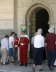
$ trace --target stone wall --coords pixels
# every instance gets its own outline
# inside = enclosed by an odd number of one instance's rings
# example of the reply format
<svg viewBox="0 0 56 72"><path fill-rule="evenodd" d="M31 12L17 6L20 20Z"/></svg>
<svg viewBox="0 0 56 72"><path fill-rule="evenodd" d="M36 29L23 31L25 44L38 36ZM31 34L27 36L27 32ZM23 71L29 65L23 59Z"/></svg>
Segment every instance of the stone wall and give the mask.
<svg viewBox="0 0 56 72"><path fill-rule="evenodd" d="M26 14L30 7L31 8L33 5L38 4L36 5L41 4L39 5L43 7L46 8L49 12L50 17L49 24L51 25L55 25L55 26L56 27L56 4L56 0L0 0L0 31L5 30L5 31L8 30L14 30L18 32L19 34L21 30L20 31L21 27L25 28L26 20L25 22L26 18L25 20L26 16ZM56 29L56 28L55 28L55 31ZM44 6L42 6L42 5L43 5Z"/></svg>
<svg viewBox="0 0 56 72"><path fill-rule="evenodd" d="M44 9L46 5L48 11L49 8L50 13L49 11L50 19L49 24L52 25L56 25L56 7L55 9L56 5L56 0L17 0L17 25L19 29L19 25L20 27L25 24L25 16L27 12L27 11L32 5L37 4L42 4L44 7ZM19 31L20 30L18 30L18 31Z"/></svg>
<svg viewBox="0 0 56 72"><path fill-rule="evenodd" d="M14 27L13 23L14 24L13 22L14 20L14 5L13 7L14 3L13 1L15 0L0 0L0 30L3 29L13 29Z"/></svg>
<svg viewBox="0 0 56 72"><path fill-rule="evenodd" d="M4 34L9 34L10 32L14 30L14 0L0 0L0 37L6 35Z"/></svg>

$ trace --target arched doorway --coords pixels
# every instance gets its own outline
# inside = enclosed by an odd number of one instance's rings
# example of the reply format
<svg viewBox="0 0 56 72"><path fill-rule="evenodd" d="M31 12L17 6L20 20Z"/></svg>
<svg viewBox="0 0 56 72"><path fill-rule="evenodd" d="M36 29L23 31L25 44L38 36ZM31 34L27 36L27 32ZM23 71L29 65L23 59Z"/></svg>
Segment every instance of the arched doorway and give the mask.
<svg viewBox="0 0 56 72"><path fill-rule="evenodd" d="M53 19L53 13L52 9L48 8L48 7L41 3L35 3L37 4L33 4L27 11L25 17L25 23L27 31L27 34L30 34L30 32L33 33L35 33L36 29L36 24L35 26L36 22L36 14L40 12L38 11L42 12L40 11L46 10L44 12L47 14L44 16L49 16L46 18L49 18L48 24L51 26L52 25L54 20L53 21L54 17ZM42 23L42 25L43 25L43 24Z"/></svg>
<svg viewBox="0 0 56 72"><path fill-rule="evenodd" d="M39 7L37 8L33 11L32 12L29 18L30 24L29 29L29 33L35 33L36 32L38 28L42 28L43 30L43 35L45 36L48 31L49 26L48 21L49 23L49 15L47 10L43 8Z"/></svg>

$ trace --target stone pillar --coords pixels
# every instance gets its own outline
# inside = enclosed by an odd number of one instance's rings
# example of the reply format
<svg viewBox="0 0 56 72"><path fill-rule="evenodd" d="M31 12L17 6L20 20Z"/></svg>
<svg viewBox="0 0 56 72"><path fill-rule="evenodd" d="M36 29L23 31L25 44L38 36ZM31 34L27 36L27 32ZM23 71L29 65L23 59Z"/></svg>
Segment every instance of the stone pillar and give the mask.
<svg viewBox="0 0 56 72"><path fill-rule="evenodd" d="M10 32L14 30L14 0L0 0L0 35L4 35L9 33Z"/></svg>
<svg viewBox="0 0 56 72"><path fill-rule="evenodd" d="M14 0L14 27L16 33L18 31L17 24L17 0Z"/></svg>
<svg viewBox="0 0 56 72"><path fill-rule="evenodd" d="M14 15L15 19L14 18L15 22L14 20L15 24L14 24L16 28L15 30L16 30L18 34L20 33L22 25L23 27L24 25L24 8L20 7L20 3L21 5L20 0L15 0L14 4L15 6L15 10L14 11L15 17Z"/></svg>
<svg viewBox="0 0 56 72"><path fill-rule="evenodd" d="M13 20L14 22L14 0L0 0L0 29L14 29Z"/></svg>
<svg viewBox="0 0 56 72"><path fill-rule="evenodd" d="M17 14L17 30L19 34L21 32L21 28L25 28L26 24L25 26L25 17L27 10L29 6L30 1L28 4L27 2L29 1L25 0L14 0L17 1L16 6L17 4L16 8L17 6L16 10Z"/></svg>

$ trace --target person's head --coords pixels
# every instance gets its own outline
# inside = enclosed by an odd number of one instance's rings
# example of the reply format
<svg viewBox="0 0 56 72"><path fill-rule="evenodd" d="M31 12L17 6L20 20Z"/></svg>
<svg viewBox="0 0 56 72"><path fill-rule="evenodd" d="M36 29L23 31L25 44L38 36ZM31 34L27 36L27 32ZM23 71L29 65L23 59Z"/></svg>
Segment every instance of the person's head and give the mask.
<svg viewBox="0 0 56 72"><path fill-rule="evenodd" d="M37 34L42 34L43 31L42 28L40 28L37 30Z"/></svg>
<svg viewBox="0 0 56 72"><path fill-rule="evenodd" d="M6 38L9 38L9 36L7 35L3 36Z"/></svg>
<svg viewBox="0 0 56 72"><path fill-rule="evenodd" d="M15 39L17 37L17 33L15 33Z"/></svg>
<svg viewBox="0 0 56 72"><path fill-rule="evenodd" d="M50 27L48 30L49 33L54 33L54 27Z"/></svg>
<svg viewBox="0 0 56 72"><path fill-rule="evenodd" d="M15 32L11 32L10 36L14 36L13 37L15 36Z"/></svg>

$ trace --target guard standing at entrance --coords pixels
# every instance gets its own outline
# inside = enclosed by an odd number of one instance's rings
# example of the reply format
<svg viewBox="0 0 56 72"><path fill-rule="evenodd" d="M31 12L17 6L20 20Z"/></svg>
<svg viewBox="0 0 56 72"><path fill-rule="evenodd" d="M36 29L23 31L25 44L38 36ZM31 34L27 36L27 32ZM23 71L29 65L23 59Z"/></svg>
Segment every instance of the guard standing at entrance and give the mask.
<svg viewBox="0 0 56 72"><path fill-rule="evenodd" d="M21 62L20 66L24 65L27 66L28 58L28 49L29 39L27 35L26 36L25 32L22 32L20 38L19 49L20 47L20 64Z"/></svg>

